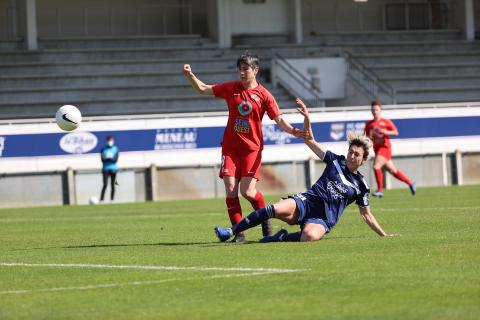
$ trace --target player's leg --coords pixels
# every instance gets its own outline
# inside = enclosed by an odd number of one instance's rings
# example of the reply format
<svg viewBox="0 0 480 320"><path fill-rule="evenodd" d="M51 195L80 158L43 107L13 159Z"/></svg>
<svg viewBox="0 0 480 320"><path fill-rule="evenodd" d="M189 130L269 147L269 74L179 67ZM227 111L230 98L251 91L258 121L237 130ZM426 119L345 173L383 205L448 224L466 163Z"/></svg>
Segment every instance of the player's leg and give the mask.
<svg viewBox="0 0 480 320"><path fill-rule="evenodd" d="M326 231L325 227L321 224L313 223L307 223L303 228L301 234L300 241L316 241L321 240L324 236L326 232Z"/></svg>
<svg viewBox="0 0 480 320"><path fill-rule="evenodd" d="M301 231L297 232L289 233L286 230L282 229L275 234L269 237L265 237L259 241L263 243L270 242L288 242L311 241L321 240L325 234L330 230L324 219L321 218L321 213L324 209L324 203L307 191L307 192L295 195L290 198L294 200L296 204L295 214L292 220L286 222L291 223L297 223L301 225Z"/></svg>
<svg viewBox="0 0 480 320"><path fill-rule="evenodd" d="M103 185L102 187L100 201L103 201L106 189L108 182L108 172L106 171L102 171L102 175Z"/></svg>
<svg viewBox="0 0 480 320"><path fill-rule="evenodd" d="M412 195L415 195L416 191L415 184L400 170L396 168L392 160L391 159L386 162L385 166L386 170L396 178L401 181L405 183L409 186Z"/></svg>
<svg viewBox="0 0 480 320"><path fill-rule="evenodd" d="M243 197L245 197L251 204L254 210L257 210L261 208L265 208L266 206L264 198L262 194L256 187L257 179L253 177L243 177L240 183L240 191ZM272 229L271 221L267 220L262 223L262 232L263 236L267 236L271 235Z"/></svg>
<svg viewBox="0 0 480 320"><path fill-rule="evenodd" d="M232 226L238 223L242 218L242 211L238 195L239 184L239 180L235 177L229 176L224 176L223 179L226 195L226 204L228 213Z"/></svg>
<svg viewBox="0 0 480 320"><path fill-rule="evenodd" d="M298 220L299 213L297 209L295 200L290 198L276 203L273 205L269 205L264 208L261 208L255 211L243 219L236 225L231 228L224 228L216 227L215 230L218 238L222 241L226 241L232 236L254 227L271 218L276 218L290 224L295 224Z"/></svg>
<svg viewBox="0 0 480 320"><path fill-rule="evenodd" d="M246 198L251 204L254 210L267 207L262 193L256 188L259 177L259 173L261 166L261 151L250 151L242 153L241 162L241 168L242 178L240 184L240 192L244 198ZM263 236L270 236L272 231L271 221L268 220L262 223L262 232Z"/></svg>
<svg viewBox="0 0 480 320"><path fill-rule="evenodd" d="M235 150L231 148L222 148L222 159L220 171L219 175L222 179L224 183L226 196L225 200L229 217L232 224L232 226L238 223L242 218L242 211L240 203L238 196L239 180L241 180L237 176L237 170L236 163L239 157Z"/></svg>
<svg viewBox="0 0 480 320"><path fill-rule="evenodd" d="M117 172L115 171L109 171L110 178L111 196L111 201L115 200L114 199L115 193L115 185Z"/></svg>
<svg viewBox="0 0 480 320"><path fill-rule="evenodd" d="M377 191L373 193L373 196L378 197L382 197L383 195L383 182L384 176L382 171L382 167L384 166L387 161L386 157L381 154L377 153L374 160L373 168L377 185Z"/></svg>

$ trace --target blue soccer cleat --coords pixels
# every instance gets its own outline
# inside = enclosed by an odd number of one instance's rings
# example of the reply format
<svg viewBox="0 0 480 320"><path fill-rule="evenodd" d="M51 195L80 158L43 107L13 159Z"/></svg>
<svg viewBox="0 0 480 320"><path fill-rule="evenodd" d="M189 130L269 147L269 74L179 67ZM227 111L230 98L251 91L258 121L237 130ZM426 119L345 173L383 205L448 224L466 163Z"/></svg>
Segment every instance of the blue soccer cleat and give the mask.
<svg viewBox="0 0 480 320"><path fill-rule="evenodd" d="M278 242L283 241L283 237L287 234L288 234L288 231L284 229L282 229L275 234L270 236L266 236L258 241L261 243Z"/></svg>
<svg viewBox="0 0 480 320"><path fill-rule="evenodd" d="M409 187L410 190L413 197L416 193L416 189L415 185L416 183L414 182L413 181Z"/></svg>
<svg viewBox="0 0 480 320"><path fill-rule="evenodd" d="M231 228L222 228L218 226L217 225L214 229L216 235L221 242L225 242L226 241L231 237L232 237L233 233Z"/></svg>
<svg viewBox="0 0 480 320"><path fill-rule="evenodd" d="M379 191L376 191L375 193L374 191L372 195L375 197L382 198L384 196L383 192Z"/></svg>

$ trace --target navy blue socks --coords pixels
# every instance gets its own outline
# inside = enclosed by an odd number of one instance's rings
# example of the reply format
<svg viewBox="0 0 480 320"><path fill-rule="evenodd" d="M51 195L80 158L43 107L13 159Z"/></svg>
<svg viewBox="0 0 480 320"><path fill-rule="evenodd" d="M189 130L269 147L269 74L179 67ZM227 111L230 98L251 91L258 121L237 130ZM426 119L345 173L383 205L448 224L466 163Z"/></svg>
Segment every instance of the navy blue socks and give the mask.
<svg viewBox="0 0 480 320"><path fill-rule="evenodd" d="M250 228L254 227L271 218L275 218L275 210L273 205L268 205L267 207L259 209L249 215L243 219L237 224L233 226L232 230L235 235L244 231Z"/></svg>
<svg viewBox="0 0 480 320"><path fill-rule="evenodd" d="M288 233L282 236L281 241L288 242L299 242L300 240L301 235L301 231L297 231L299 232L289 233Z"/></svg>

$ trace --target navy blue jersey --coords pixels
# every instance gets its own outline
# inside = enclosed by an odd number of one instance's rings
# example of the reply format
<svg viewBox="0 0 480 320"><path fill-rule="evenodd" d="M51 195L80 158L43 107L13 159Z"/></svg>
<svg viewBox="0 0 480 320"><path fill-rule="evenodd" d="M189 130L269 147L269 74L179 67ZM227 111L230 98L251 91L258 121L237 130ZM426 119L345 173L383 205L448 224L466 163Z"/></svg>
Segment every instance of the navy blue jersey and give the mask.
<svg viewBox="0 0 480 320"><path fill-rule="evenodd" d="M347 169L345 156L337 155L329 151L327 151L323 160L327 165L321 176L311 188L302 195L306 196L307 201L312 201L316 202L315 208L321 208L320 212L316 214L312 212L312 215L323 219L330 229L337 224L346 207L353 202L361 207L365 207L369 206L369 188L363 176L359 173L354 174Z"/></svg>

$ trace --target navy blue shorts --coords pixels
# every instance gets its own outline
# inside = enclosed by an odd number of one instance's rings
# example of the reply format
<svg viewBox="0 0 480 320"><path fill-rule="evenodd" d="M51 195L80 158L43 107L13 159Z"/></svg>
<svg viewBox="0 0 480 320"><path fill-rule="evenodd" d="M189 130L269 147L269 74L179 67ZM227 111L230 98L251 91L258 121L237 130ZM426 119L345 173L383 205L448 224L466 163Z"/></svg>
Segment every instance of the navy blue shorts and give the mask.
<svg viewBox="0 0 480 320"><path fill-rule="evenodd" d="M301 225L302 229L305 224L318 224L322 225L325 229L327 234L331 231L326 222L325 205L323 199L316 195L307 191L307 192L297 194L289 197L295 200L299 213L299 217L297 223Z"/></svg>

